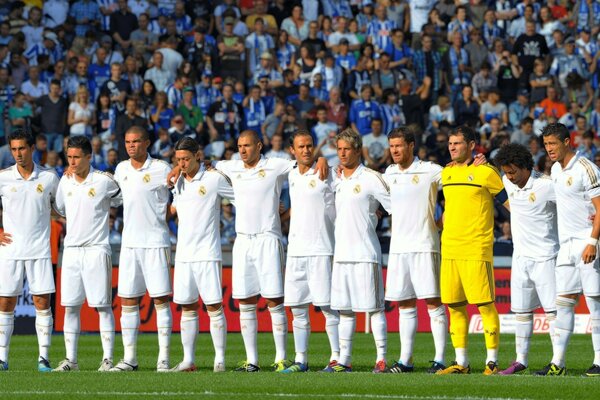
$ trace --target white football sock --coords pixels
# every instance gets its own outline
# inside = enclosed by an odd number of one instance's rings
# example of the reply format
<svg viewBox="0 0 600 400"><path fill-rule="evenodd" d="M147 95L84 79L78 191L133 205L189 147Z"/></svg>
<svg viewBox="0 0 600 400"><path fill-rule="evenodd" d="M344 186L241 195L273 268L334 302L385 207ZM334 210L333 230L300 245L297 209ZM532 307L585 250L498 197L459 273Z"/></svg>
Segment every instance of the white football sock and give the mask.
<svg viewBox="0 0 600 400"><path fill-rule="evenodd" d="M65 307L64 323L63 327L64 333L64 338L66 353L66 358L73 363L77 363L78 357L77 358L78 348L78 341L80 333L80 314L81 306Z"/></svg>
<svg viewBox="0 0 600 400"><path fill-rule="evenodd" d="M351 311L340 311L339 334L340 351L339 364L346 366L351 366L353 337L356 325L356 320L355 313Z"/></svg>
<svg viewBox="0 0 600 400"><path fill-rule="evenodd" d="M552 311L554 312L547 312L546 315L546 320L548 321L549 329L549 334L552 345L554 342L555 331L556 317L556 311Z"/></svg>
<svg viewBox="0 0 600 400"><path fill-rule="evenodd" d="M214 363L224 363L225 361L226 340L227 330L227 323L222 306L217 311L207 311L210 319L210 331L213 343L215 354Z"/></svg>
<svg viewBox="0 0 600 400"><path fill-rule="evenodd" d="M239 304L240 314L240 323L241 331L246 353L246 361L251 364L258 366L257 334L258 325L257 322L256 308L257 308L256 304Z"/></svg>
<svg viewBox="0 0 600 400"><path fill-rule="evenodd" d="M271 316L273 336L274 338L276 352L275 359L275 363L286 359L287 355L287 339L288 327L286 311L283 304L280 304L274 307L269 307L269 311Z"/></svg>
<svg viewBox="0 0 600 400"><path fill-rule="evenodd" d="M182 311L180 326L181 334L181 339L183 350L183 363L194 363L195 361L196 340L199 327L198 322L198 312L194 310L195 311Z"/></svg>
<svg viewBox="0 0 600 400"><path fill-rule="evenodd" d="M464 367L468 367L470 364L468 356L467 349L465 348L455 348L455 360L457 364Z"/></svg>
<svg viewBox="0 0 600 400"><path fill-rule="evenodd" d="M596 297L586 296L586 303L590 312L591 323L592 339L594 354L594 360L593 364L600 365L600 297Z"/></svg>
<svg viewBox="0 0 600 400"><path fill-rule="evenodd" d="M8 363L8 357L11 337L14 330L14 310L9 312L0 312L0 360Z"/></svg>
<svg viewBox="0 0 600 400"><path fill-rule="evenodd" d="M112 360L114 352L115 330L115 323L114 314L111 306L107 307L103 307L97 309L99 316L99 324L100 334L103 351L103 359Z"/></svg>
<svg viewBox="0 0 600 400"><path fill-rule="evenodd" d="M445 351L448 329L448 321L444 304L440 306L434 309L428 309L428 313L430 317L430 324L435 346L435 354L434 361L445 365Z"/></svg>
<svg viewBox="0 0 600 400"><path fill-rule="evenodd" d="M417 308L401 308L399 311L399 326L401 350L400 358L399 359L400 363L406 366L412 366L413 362L412 357L413 353L414 341L417 330Z"/></svg>
<svg viewBox="0 0 600 400"><path fill-rule="evenodd" d="M49 349L51 344L51 340L53 324L53 319L52 314L50 308L44 310L36 310L36 318L35 322L38 341L39 351L39 356L49 360Z"/></svg>
<svg viewBox="0 0 600 400"><path fill-rule="evenodd" d="M552 363L562 368L565 364L565 355L569 340L574 328L574 308L577 302L577 300L560 296L556 299L557 311L557 316L555 324L555 339L553 345L553 354Z"/></svg>
<svg viewBox="0 0 600 400"><path fill-rule="evenodd" d="M533 333L533 313L518 313L515 317L515 334L516 356L516 361L528 367L528 356L531 337Z"/></svg>
<svg viewBox="0 0 600 400"><path fill-rule="evenodd" d="M133 306L122 306L122 311L120 321L121 324L122 338L124 349L124 361L132 365L137 365L137 339L140 323L139 305Z"/></svg>
<svg viewBox="0 0 600 400"><path fill-rule="evenodd" d="M383 310L370 313L371 328L375 342L377 355L376 362L383 360L386 361L387 349L387 323L385 315L385 312Z"/></svg>
<svg viewBox="0 0 600 400"><path fill-rule="evenodd" d="M170 361L170 341L172 329L172 314L169 301L155 306L157 313L157 328L159 349L158 362L163 360Z"/></svg>
<svg viewBox="0 0 600 400"><path fill-rule="evenodd" d="M293 330L295 349L296 354L295 358L295 362L305 364L307 363L307 353L310 331L309 306L299 306L297 307L292 307L291 309L293 316Z"/></svg>
<svg viewBox="0 0 600 400"><path fill-rule="evenodd" d="M325 327L327 335L329 340L331 351L330 361L338 360L340 355L339 338L339 325L340 319L338 310L332 310L330 306L320 306L321 310L325 318Z"/></svg>

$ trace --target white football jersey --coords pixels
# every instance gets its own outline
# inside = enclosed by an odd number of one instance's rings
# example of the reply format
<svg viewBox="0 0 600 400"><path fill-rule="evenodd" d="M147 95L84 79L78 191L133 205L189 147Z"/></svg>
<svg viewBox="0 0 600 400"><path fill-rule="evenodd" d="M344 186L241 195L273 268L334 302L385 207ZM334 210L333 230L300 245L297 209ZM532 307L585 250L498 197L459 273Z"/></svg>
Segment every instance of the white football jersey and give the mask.
<svg viewBox="0 0 600 400"><path fill-rule="evenodd" d="M564 169L558 162L554 163L551 169L551 175L554 185L557 206L558 224L558 232L560 244L572 239L587 239L591 236L593 222L591 218L596 212L590 199L600 196L600 171L596 165L577 152Z"/></svg>
<svg viewBox="0 0 600 400"><path fill-rule="evenodd" d="M216 170L206 171L202 164L199 170L191 181L186 180L183 175L180 176L173 190L174 197L173 206L177 209L178 221L178 229L176 255L176 262L222 261L220 237L220 207L222 197L233 201L233 189L228 177Z"/></svg>
<svg viewBox="0 0 600 400"><path fill-rule="evenodd" d="M122 235L122 246L132 248L149 248L170 247L169 230L166 221L166 214L170 193L166 183L168 174L172 169L166 162L152 158L148 156L143 166L139 170L132 167L130 160L123 161L117 165L114 176L122 190L124 213L124 227Z"/></svg>
<svg viewBox="0 0 600 400"><path fill-rule="evenodd" d="M503 181L509 200L510 207L511 229L513 239L514 255L526 257L539 261L544 261L556 257L559 247L556 214L556 197L554 191L554 185L550 177L533 170L531 175L524 187L520 188L503 176Z"/></svg>
<svg viewBox="0 0 600 400"><path fill-rule="evenodd" d="M63 176L60 181L56 196L56 211L67 218L66 235L64 241L64 247L89 247L94 246L101 247L110 253L109 234L109 215L111 206L119 206L122 201L120 188L111 174L98 171L91 167L84 181L80 183L73 177Z"/></svg>
<svg viewBox="0 0 600 400"><path fill-rule="evenodd" d="M320 256L333 255L335 211L335 198L333 184L334 171L330 171L328 178L324 181L319 180L319 173L315 174L314 166L302 175L298 168L294 168L288 176L291 205L291 214L287 254L293 257Z"/></svg>
<svg viewBox="0 0 600 400"><path fill-rule="evenodd" d="M216 164L216 168L228 176L232 183L236 201L236 232L247 235L268 233L282 238L279 210L279 205L282 186L296 162L279 159L266 158L262 157L254 168L245 168L242 160L236 160L220 161Z"/></svg>
<svg viewBox="0 0 600 400"><path fill-rule="evenodd" d="M350 177L340 176L335 181L335 202L336 210L334 262L358 262L381 263L381 249L376 230L378 220L376 212L380 204L391 214L390 193L388 185L379 173L360 165Z"/></svg>
<svg viewBox="0 0 600 400"><path fill-rule="evenodd" d="M390 246L390 253L432 252L440 253L440 239L439 230L436 224L435 214L438 192L441 188L441 176L442 166L415 158L412 164L405 170L401 170L397 164L390 165L386 170L383 176L390 188L392 213L392 232Z"/></svg>
<svg viewBox="0 0 600 400"><path fill-rule="evenodd" d="M34 164L34 169L29 179L25 180L19 172L16 165L0 171L0 196L2 197L3 221L3 231L12 235L12 243L0 247L0 259L15 259L19 260L32 259L50 258L50 223L51 207L54 202L59 179L54 169L47 169Z"/></svg>

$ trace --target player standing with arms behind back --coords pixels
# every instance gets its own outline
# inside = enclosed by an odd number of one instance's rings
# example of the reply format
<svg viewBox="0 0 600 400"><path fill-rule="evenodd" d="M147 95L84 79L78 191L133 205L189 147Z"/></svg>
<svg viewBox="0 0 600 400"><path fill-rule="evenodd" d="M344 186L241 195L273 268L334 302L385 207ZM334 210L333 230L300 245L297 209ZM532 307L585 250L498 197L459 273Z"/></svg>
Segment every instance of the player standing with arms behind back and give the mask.
<svg viewBox="0 0 600 400"><path fill-rule="evenodd" d="M139 304L147 289L154 302L156 311L159 351L157 366L157 372L165 372L169 370L169 350L172 320L169 298L172 292L169 273L170 259L170 246L169 231L166 221L169 192L167 185L167 176L171 169L167 163L150 157L147 150L150 143L147 131L142 127L134 126L125 132L125 146L130 159L119 163L115 171L115 178L121 188L123 196L124 224L120 257L118 291L122 306L121 323L124 357L111 371L134 371L138 369L137 358L137 338L140 322Z"/></svg>
<svg viewBox="0 0 600 400"><path fill-rule="evenodd" d="M524 371L528 366L529 347L534 326L533 311L543 306L550 329L550 338L553 338L556 315L556 293L555 272L556 256L558 252L558 236L556 220L556 200L553 183L550 177L533 170L533 158L528 149L518 144L509 144L499 149L494 162L504 171L503 182L509 198L511 215L510 220L514 247L511 271L511 310L515 314L516 324L515 328L516 360L506 369L500 372L500 375L510 375Z"/></svg>
<svg viewBox="0 0 600 400"><path fill-rule="evenodd" d="M495 168L487 164L474 167L472 154L475 146L475 133L472 128L463 125L450 132L448 145L453 165L442 169L442 182L445 201L444 227L441 240L442 253L441 276L441 292L442 302L448 305L450 313L450 333L457 359L448 368L438 371L437 374L466 374L471 372L467 351L467 339L469 322L466 304L476 304L482 317L487 352L485 376L498 373L497 361L499 341L499 317L495 305L495 291L493 270L494 212L494 198L504 205L508 199L499 173Z"/></svg>
<svg viewBox="0 0 600 400"><path fill-rule="evenodd" d="M36 311L36 328L39 349L38 368L40 372L51 372L49 358L53 321L50 305L50 294L55 293L55 287L51 261L50 242L50 223L51 205L54 201L59 179L54 170L45 169L33 162L34 140L30 133L23 130L17 130L9 135L8 144L16 164L0 172L0 193L3 211L2 220L4 229L0 236L0 327L0 371L8 370L8 355L10 339L14 328L14 311L18 296L23 293L23 280L26 275Z"/></svg>
<svg viewBox="0 0 600 400"><path fill-rule="evenodd" d="M600 376L600 263L598 259L598 238L600 234L600 171L597 166L579 153L575 153L571 148L569 131L564 124L554 123L546 126L542 132L545 148L550 159L554 161L551 172L557 202L558 230L560 246L556 263L556 303L557 313L553 346L553 356L551 362L543 369L535 373L539 375L566 375L565 352L574 327L574 308L581 293L585 296L591 319L592 341L595 354L593 364L586 372L586 376Z"/></svg>

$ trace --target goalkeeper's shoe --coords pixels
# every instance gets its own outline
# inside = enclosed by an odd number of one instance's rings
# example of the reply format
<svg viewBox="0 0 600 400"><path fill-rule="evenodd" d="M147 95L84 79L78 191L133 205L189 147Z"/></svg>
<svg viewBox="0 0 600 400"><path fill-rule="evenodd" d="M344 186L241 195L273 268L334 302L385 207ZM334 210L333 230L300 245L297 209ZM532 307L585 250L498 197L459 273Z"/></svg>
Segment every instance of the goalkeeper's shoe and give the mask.
<svg viewBox="0 0 600 400"><path fill-rule="evenodd" d="M306 363L302 363L296 362L292 364L292 365L285 369L278 372L286 374L301 372L307 372L308 370L308 364Z"/></svg>
<svg viewBox="0 0 600 400"><path fill-rule="evenodd" d="M58 366L52 371L57 372L62 372L79 371L79 367L77 362L72 362L68 359L64 359L64 360L60 362Z"/></svg>
<svg viewBox="0 0 600 400"><path fill-rule="evenodd" d="M111 359L106 359L108 358L104 359L103 359L98 369L99 372L107 372L114 367L113 362Z"/></svg>
<svg viewBox="0 0 600 400"><path fill-rule="evenodd" d="M40 356L38 360L38 371L41 372L52 372L52 368L48 360L43 357Z"/></svg>
<svg viewBox="0 0 600 400"><path fill-rule="evenodd" d="M194 363L182 362L180 362L174 367L169 370L171 372L193 372L197 369Z"/></svg>
<svg viewBox="0 0 600 400"><path fill-rule="evenodd" d="M508 368L499 372L499 375L510 375L523 373L527 368L528 367L518 361L514 361Z"/></svg>
<svg viewBox="0 0 600 400"><path fill-rule="evenodd" d="M436 374L440 375L449 374L470 374L470 366L464 366L458 365L456 361L452 362L450 366L442 370L437 371Z"/></svg>
<svg viewBox="0 0 600 400"><path fill-rule="evenodd" d="M390 367L385 370L386 373L409 373L414 372L414 366L407 366L403 364L399 361L393 363Z"/></svg>
<svg viewBox="0 0 600 400"><path fill-rule="evenodd" d="M159 372L168 372L171 370L170 367L169 360L159 360L157 363L156 371Z"/></svg>
<svg viewBox="0 0 600 400"><path fill-rule="evenodd" d="M292 366L293 363L289 360L286 360L284 359L271 364L272 370L275 372L280 372L286 369L291 366Z"/></svg>
<svg viewBox="0 0 600 400"><path fill-rule="evenodd" d="M127 362L124 360L120 360L119 363L109 370L111 372L124 372L137 371L138 369L138 365L136 364L131 364Z"/></svg>
<svg viewBox="0 0 600 400"><path fill-rule="evenodd" d="M258 372L260 371L260 367L256 365L252 364L247 361L243 361L238 364L238 365L234 370L234 372L247 372L251 373L254 372Z"/></svg>
<svg viewBox="0 0 600 400"><path fill-rule="evenodd" d="M600 377L600 365L594 364L585 372L585 374L586 376L591 377ZM1 367L0 369L1 371Z"/></svg>
<svg viewBox="0 0 600 400"><path fill-rule="evenodd" d="M436 374L438 371L446 369L446 366L442 363L435 361L431 361L431 367L426 371L430 374Z"/></svg>
<svg viewBox="0 0 600 400"><path fill-rule="evenodd" d="M549 363L551 364L546 365L543 369L535 372L534 374L540 376L562 376L566 375L566 368L564 367L560 367L553 363Z"/></svg>
<svg viewBox="0 0 600 400"><path fill-rule="evenodd" d="M9 367L7 362L0 360L0 372L3 371L8 371Z"/></svg>
<svg viewBox="0 0 600 400"><path fill-rule="evenodd" d="M497 362L493 361L489 361L486 365L484 370L482 374L488 376L498 374L499 370Z"/></svg>

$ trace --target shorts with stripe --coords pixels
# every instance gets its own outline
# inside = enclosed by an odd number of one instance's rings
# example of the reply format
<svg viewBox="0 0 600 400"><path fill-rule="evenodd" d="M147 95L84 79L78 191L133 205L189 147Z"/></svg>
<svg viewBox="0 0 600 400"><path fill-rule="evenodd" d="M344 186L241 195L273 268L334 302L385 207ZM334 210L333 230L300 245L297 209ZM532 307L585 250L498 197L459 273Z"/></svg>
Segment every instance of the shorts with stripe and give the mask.
<svg viewBox="0 0 600 400"><path fill-rule="evenodd" d="M427 252L415 252L413 253L395 253L389 254L386 281L386 292L385 299L389 301L402 301L412 299L440 298L440 257L439 253Z"/></svg>
<svg viewBox="0 0 600 400"><path fill-rule="evenodd" d="M467 260L442 258L441 267L441 301L446 304L462 303L466 302L470 304L483 304L495 301L495 283L492 263L488 261L478 260Z"/></svg>
<svg viewBox="0 0 600 400"><path fill-rule="evenodd" d="M516 313L529 313L541 307L547 312L556 311L556 292L555 269L556 261L554 258L543 261L537 261L530 258L517 255L513 255L511 270L511 310Z"/></svg>
<svg viewBox="0 0 600 400"><path fill-rule="evenodd" d="M272 235L264 234L251 235L237 234L232 251L232 297L238 299L245 299L260 295L265 298L274 299L284 297L283 247L280 239Z"/></svg>
<svg viewBox="0 0 600 400"><path fill-rule="evenodd" d="M52 264L50 258L42 258L40 259L27 259L23 260L9 259L0 259L0 296L5 297L16 297L23 294L24 279L27 278L29 288L29 292L33 295L41 295L55 293L55 285Z"/></svg>
<svg viewBox="0 0 600 400"><path fill-rule="evenodd" d="M334 262L332 276L331 308L336 310L360 312L372 312L384 310L384 292L382 270L381 265L377 263L361 262Z"/></svg>
<svg viewBox="0 0 600 400"><path fill-rule="evenodd" d="M104 249L96 247L66 247L63 252L61 271L61 286L60 297L62 306L80 306L87 300L89 306L94 308L107 307L112 305L112 264L110 254Z"/></svg>
<svg viewBox="0 0 600 400"><path fill-rule="evenodd" d="M287 257L285 273L285 285L284 290L285 294L284 303L287 306L296 306L310 304L317 306L330 306L331 290L332 262L332 256Z"/></svg>
<svg viewBox="0 0 600 400"><path fill-rule="evenodd" d="M174 292L173 301L177 304L182 304L184 305L197 303L200 296L205 305L222 304L222 267L220 261L206 261L188 262L176 261L174 275Z"/></svg>
<svg viewBox="0 0 600 400"><path fill-rule="evenodd" d="M585 239L572 239L561 243L556 263L556 291L558 295L567 294L582 294L593 297L600 296L600 261L597 254L596 259L590 263L584 263L581 257L587 244Z"/></svg>
<svg viewBox="0 0 600 400"><path fill-rule="evenodd" d="M147 290L150 297L155 298L166 296L172 294L172 290L169 273L171 252L169 247L157 248L133 248L121 247L119 266L118 296L124 298L137 298L143 296Z"/></svg>

